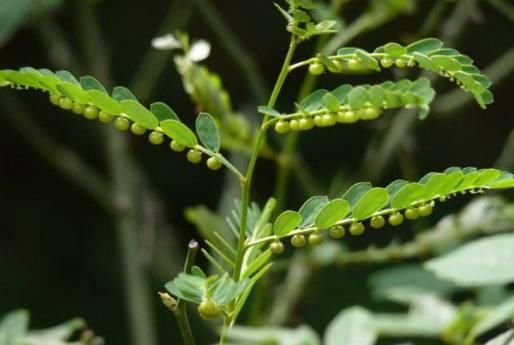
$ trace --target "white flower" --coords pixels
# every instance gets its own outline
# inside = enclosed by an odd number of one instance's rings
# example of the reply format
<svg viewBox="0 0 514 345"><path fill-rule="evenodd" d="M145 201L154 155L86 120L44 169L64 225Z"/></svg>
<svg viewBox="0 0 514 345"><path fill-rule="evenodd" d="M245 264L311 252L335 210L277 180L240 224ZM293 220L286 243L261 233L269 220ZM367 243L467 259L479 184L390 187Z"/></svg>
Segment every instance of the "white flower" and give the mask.
<svg viewBox="0 0 514 345"><path fill-rule="evenodd" d="M155 49L164 50L169 50L181 48L182 46L181 42L174 37L173 35L168 33L168 34L154 38L151 43L151 44Z"/></svg>
<svg viewBox="0 0 514 345"><path fill-rule="evenodd" d="M187 55L187 58L191 60L191 61L198 62L204 60L210 55L211 47L210 43L205 40L198 40L193 43L192 46Z"/></svg>

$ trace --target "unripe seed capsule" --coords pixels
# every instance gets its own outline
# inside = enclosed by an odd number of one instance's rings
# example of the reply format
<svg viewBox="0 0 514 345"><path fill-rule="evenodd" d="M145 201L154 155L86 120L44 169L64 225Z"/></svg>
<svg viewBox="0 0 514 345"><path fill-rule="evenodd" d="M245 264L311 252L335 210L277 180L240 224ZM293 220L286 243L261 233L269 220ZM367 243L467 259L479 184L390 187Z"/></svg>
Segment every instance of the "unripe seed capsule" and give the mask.
<svg viewBox="0 0 514 345"><path fill-rule="evenodd" d="M313 120L315 125L318 127L323 127L323 119L321 115L316 115Z"/></svg>
<svg viewBox="0 0 514 345"><path fill-rule="evenodd" d="M331 65L328 66L328 70L333 73L338 73L342 72L343 68L343 64L338 60L333 60Z"/></svg>
<svg viewBox="0 0 514 345"><path fill-rule="evenodd" d="M363 234L365 230L365 226L362 223L358 222L357 223L353 223L350 227L349 231L352 235L357 236Z"/></svg>
<svg viewBox="0 0 514 345"><path fill-rule="evenodd" d="M117 117L114 122L114 125L117 130L122 131L127 131L130 126L130 121L127 119L123 117Z"/></svg>
<svg viewBox="0 0 514 345"><path fill-rule="evenodd" d="M375 229L379 229L383 227L385 224L385 220L383 216L379 215L380 216L375 216L371 218L370 223L371 227Z"/></svg>
<svg viewBox="0 0 514 345"><path fill-rule="evenodd" d="M390 215L388 219L389 224L393 226L397 226L403 223L404 218L402 214L398 212Z"/></svg>
<svg viewBox="0 0 514 345"><path fill-rule="evenodd" d="M210 157L207 161L207 165L209 169L214 170L218 170L222 167L222 163L217 159L214 157Z"/></svg>
<svg viewBox="0 0 514 345"><path fill-rule="evenodd" d="M364 118L367 120L373 120L379 117L380 113L379 109L378 109L374 107L369 107L364 110Z"/></svg>
<svg viewBox="0 0 514 345"><path fill-rule="evenodd" d="M300 248L306 245L306 241L305 236L300 234L296 234L291 238L291 242L292 246L297 247L295 248Z"/></svg>
<svg viewBox="0 0 514 345"><path fill-rule="evenodd" d="M222 315L222 311L221 311L220 307L210 300L206 299L204 299L198 307L197 310L199 314L203 319L208 320L216 319Z"/></svg>
<svg viewBox="0 0 514 345"><path fill-rule="evenodd" d="M334 239L339 239L345 236L345 228L342 226L333 226L329 231L329 236Z"/></svg>
<svg viewBox="0 0 514 345"><path fill-rule="evenodd" d="M133 134L138 135L143 135L146 131L146 129L142 126L136 123L133 123L131 126L131 130Z"/></svg>
<svg viewBox="0 0 514 345"><path fill-rule="evenodd" d="M326 115L322 115L322 123L324 127L327 127L335 125L337 122L337 120L336 115L332 114L324 114Z"/></svg>
<svg viewBox="0 0 514 345"><path fill-rule="evenodd" d="M361 63L356 59L351 59L347 61L348 67L348 68L353 71L357 71L361 69Z"/></svg>
<svg viewBox="0 0 514 345"><path fill-rule="evenodd" d="M410 220L414 220L418 218L419 218L419 214L417 209L413 208L408 208L405 212L405 218L409 219Z"/></svg>
<svg viewBox="0 0 514 345"><path fill-rule="evenodd" d="M307 117L299 120L299 125L301 130L309 130L313 128L314 124L313 118Z"/></svg>
<svg viewBox="0 0 514 345"><path fill-rule="evenodd" d="M282 242L280 241L275 241L270 244L270 249L273 254L280 254L284 252L284 246Z"/></svg>
<svg viewBox="0 0 514 345"><path fill-rule="evenodd" d="M289 126L292 131L299 131L300 129L300 125L298 120L296 119L294 119L289 122Z"/></svg>
<svg viewBox="0 0 514 345"><path fill-rule="evenodd" d="M149 142L154 145L159 145L163 143L164 139L164 137L162 133L155 131L154 131L150 133L148 139L149 137Z"/></svg>
<svg viewBox="0 0 514 345"><path fill-rule="evenodd" d="M312 245L319 245L322 243L323 243L324 238L323 237L319 232L315 232L311 234L310 234L308 238L309 244Z"/></svg>
<svg viewBox="0 0 514 345"><path fill-rule="evenodd" d="M317 63L312 63L309 67L309 72L313 75L321 75L324 71L325 69L323 64L319 63L315 62Z"/></svg>
<svg viewBox="0 0 514 345"><path fill-rule="evenodd" d="M388 58L384 58L380 61L381 63L381 64L384 68L388 68L392 67L393 63L394 62L390 59Z"/></svg>
<svg viewBox="0 0 514 345"><path fill-rule="evenodd" d="M170 143L170 147L173 151L177 152L181 152L185 150L185 146L181 144L174 140L173 139Z"/></svg>
<svg viewBox="0 0 514 345"><path fill-rule="evenodd" d="M72 108L72 112L76 114L83 114L84 110L85 110L85 106L83 105L78 103L74 103Z"/></svg>
<svg viewBox="0 0 514 345"><path fill-rule="evenodd" d="M429 204L426 204L419 207L418 208L418 212L420 216L429 216L433 211L433 206Z"/></svg>
<svg viewBox="0 0 514 345"><path fill-rule="evenodd" d="M202 157L201 154L201 152L193 149L192 149L188 151L186 156L188 161L192 163L196 164L200 162Z"/></svg>
<svg viewBox="0 0 514 345"><path fill-rule="evenodd" d="M99 121L103 123L107 123L111 121L113 117L113 116L103 111L100 111L98 115Z"/></svg>
<svg viewBox="0 0 514 345"><path fill-rule="evenodd" d="M50 94L49 99L52 104L58 106L60 102L61 96L56 94Z"/></svg>
<svg viewBox="0 0 514 345"><path fill-rule="evenodd" d="M359 118L355 112L350 110L351 111L346 111L344 114L345 123L353 123L357 122Z"/></svg>
<svg viewBox="0 0 514 345"><path fill-rule="evenodd" d="M92 120L96 119L98 116L98 112L99 112L97 108L93 106L87 106L84 110L83 114L86 119Z"/></svg>
<svg viewBox="0 0 514 345"><path fill-rule="evenodd" d="M406 67L406 63L405 61L401 59L397 59L395 62L396 67L401 68L402 68Z"/></svg>
<svg viewBox="0 0 514 345"><path fill-rule="evenodd" d="M59 100L59 104L60 108L64 109L65 110L70 110L73 108L73 104L74 104L72 100L66 97L64 97Z"/></svg>
<svg viewBox="0 0 514 345"><path fill-rule="evenodd" d="M279 120L275 125L275 131L280 134L284 134L288 132L289 132L290 128L289 124L287 121Z"/></svg>

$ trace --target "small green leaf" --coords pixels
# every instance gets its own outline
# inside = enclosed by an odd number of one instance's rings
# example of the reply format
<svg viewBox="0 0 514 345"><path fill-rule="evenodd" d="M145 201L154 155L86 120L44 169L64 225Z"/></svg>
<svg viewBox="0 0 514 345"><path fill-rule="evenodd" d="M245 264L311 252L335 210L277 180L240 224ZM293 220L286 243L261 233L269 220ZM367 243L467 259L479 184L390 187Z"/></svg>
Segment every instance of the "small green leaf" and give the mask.
<svg viewBox="0 0 514 345"><path fill-rule="evenodd" d="M165 284L165 289L171 294L179 298L192 303L200 304L202 301L204 293L204 287L207 279L198 276L182 273L180 273L174 280L169 282Z"/></svg>
<svg viewBox="0 0 514 345"><path fill-rule="evenodd" d="M433 173L425 184L425 193L424 198L428 200L432 199L439 194L442 188L447 182L448 175L439 173Z"/></svg>
<svg viewBox="0 0 514 345"><path fill-rule="evenodd" d="M323 106L323 98L326 93L328 93L328 90L321 89L316 91L315 91L308 96L304 99L302 101L299 106L299 108L307 112L311 112L317 110Z"/></svg>
<svg viewBox="0 0 514 345"><path fill-rule="evenodd" d="M284 236L290 233L294 229L300 225L302 221L302 218L299 212L288 210L280 214L275 221L273 227L273 231L275 235L280 236Z"/></svg>
<svg viewBox="0 0 514 345"><path fill-rule="evenodd" d="M481 318L480 321L473 326L470 332L473 336L473 337L477 337L485 333L506 322L514 317L514 297L511 297L497 306L493 309L487 312L484 317Z"/></svg>
<svg viewBox="0 0 514 345"><path fill-rule="evenodd" d="M323 96L322 100L323 104L329 111L334 113L338 111L340 106L340 102L336 96L329 92Z"/></svg>
<svg viewBox="0 0 514 345"><path fill-rule="evenodd" d="M388 186L387 184L386 189L388 191L389 195L390 199L391 198L396 195L397 192L402 188L409 183L408 181L401 179L391 182Z"/></svg>
<svg viewBox="0 0 514 345"><path fill-rule="evenodd" d="M156 116L159 121L162 121L170 119L175 120L179 120L178 116L177 115L173 109L166 104L162 102L156 102L151 104L150 111Z"/></svg>
<svg viewBox="0 0 514 345"><path fill-rule="evenodd" d="M198 144L197 139L195 135L189 128L179 121L175 120L165 120L160 123L161 128L165 134L178 143L182 145L190 148L194 148Z"/></svg>
<svg viewBox="0 0 514 345"><path fill-rule="evenodd" d="M258 112L262 114L267 115L274 117L278 117L282 115L276 110L272 108L265 106L259 106L258 108Z"/></svg>
<svg viewBox="0 0 514 345"><path fill-rule="evenodd" d="M350 213L350 205L348 201L343 199L334 199L323 206L323 208L319 212L315 220L315 224L317 228L321 229L325 229L330 227Z"/></svg>
<svg viewBox="0 0 514 345"><path fill-rule="evenodd" d="M313 196L306 201L301 207L299 211L300 215L302 216L302 220L301 227L308 227L313 225L316 218L320 211L329 201L328 197L319 195L320 196Z"/></svg>
<svg viewBox="0 0 514 345"><path fill-rule="evenodd" d="M355 205L352 212L352 216L358 220L362 220L368 218L376 212L382 209L389 201L389 194L385 188L372 188L363 195L358 201Z"/></svg>
<svg viewBox="0 0 514 345"><path fill-rule="evenodd" d="M82 104L86 104L90 103L90 97L87 92L80 87L74 84L68 82L64 82L56 85L57 89L60 93L76 102Z"/></svg>
<svg viewBox="0 0 514 345"><path fill-rule="evenodd" d="M125 109L122 109L122 105L106 94L95 89L92 89L87 91L88 96L91 102L97 107L107 113L115 115L120 114Z"/></svg>
<svg viewBox="0 0 514 345"><path fill-rule="evenodd" d="M56 76L61 80L75 85L80 86L80 84L78 80L76 79L74 75L69 72L64 70L60 70L55 73Z"/></svg>
<svg viewBox="0 0 514 345"><path fill-rule="evenodd" d="M427 38L415 42L407 46L407 49L408 53L412 54L416 52L419 53L426 54L430 52L438 49L442 47L444 43L440 40L435 38Z"/></svg>
<svg viewBox="0 0 514 345"><path fill-rule="evenodd" d="M115 100L119 102L123 101L128 100L138 101L137 97L128 89L124 87L120 86L118 86L113 89L112 95Z"/></svg>
<svg viewBox="0 0 514 345"><path fill-rule="evenodd" d="M214 119L210 114L201 112L198 116L195 123L197 133L200 140L205 147L210 150L214 152L218 152L220 148L220 137L218 128L216 123Z"/></svg>
<svg viewBox="0 0 514 345"><path fill-rule="evenodd" d="M397 43L389 43L384 46L384 52L388 55L394 58L402 57L403 55L407 54L407 49L399 44Z"/></svg>
<svg viewBox="0 0 514 345"><path fill-rule="evenodd" d="M365 88L361 86L357 86L350 91L347 97L347 101L349 106L354 109L359 109L365 106L366 102L370 101L369 100L368 94L366 89Z"/></svg>
<svg viewBox="0 0 514 345"><path fill-rule="evenodd" d="M378 333L374 323L373 317L371 313L365 309L360 307L352 307L341 312L333 319L325 331L324 340L325 345L354 345L374 345L378 337Z"/></svg>
<svg viewBox="0 0 514 345"><path fill-rule="evenodd" d="M497 284L508 284L514 281L514 271L512 268L512 262L514 262L514 234L501 234L477 240L462 246L446 255L428 261L424 266L433 272L439 277L450 280L461 286L468 287L475 287L492 285Z"/></svg>
<svg viewBox="0 0 514 345"><path fill-rule="evenodd" d="M494 181L498 179L501 175L501 171L500 171L496 169L485 169L480 171L480 174L478 178L475 183L476 186L485 186Z"/></svg>
<svg viewBox="0 0 514 345"><path fill-rule="evenodd" d="M130 100L126 100L121 103L122 105L123 111L127 116L131 120L135 122L148 129L156 129L159 124L158 119L154 116L152 112L151 112L137 101Z"/></svg>
<svg viewBox="0 0 514 345"><path fill-rule="evenodd" d="M105 88L98 80L91 76L84 76L80 78L80 83L81 87L85 90L96 90L106 94L108 94Z"/></svg>
<svg viewBox="0 0 514 345"><path fill-rule="evenodd" d="M431 60L432 60L435 66L445 71L451 72L455 72L461 70L461 65L454 58L446 56L438 55L434 55L436 56L431 56Z"/></svg>
<svg viewBox="0 0 514 345"><path fill-rule="evenodd" d="M352 207L352 210L359 199L360 200L362 196L372 188L371 183L367 182L361 182L353 185L348 189L342 197L344 199L348 201Z"/></svg>
<svg viewBox="0 0 514 345"><path fill-rule="evenodd" d="M378 62L372 55L365 51L357 48L356 52L355 52L361 63L366 67L372 70L379 71L381 70Z"/></svg>
<svg viewBox="0 0 514 345"><path fill-rule="evenodd" d="M415 202L422 200L425 194L425 185L417 183L411 183L406 185L397 192L395 196L391 198L391 205L393 208L400 209L406 208Z"/></svg>

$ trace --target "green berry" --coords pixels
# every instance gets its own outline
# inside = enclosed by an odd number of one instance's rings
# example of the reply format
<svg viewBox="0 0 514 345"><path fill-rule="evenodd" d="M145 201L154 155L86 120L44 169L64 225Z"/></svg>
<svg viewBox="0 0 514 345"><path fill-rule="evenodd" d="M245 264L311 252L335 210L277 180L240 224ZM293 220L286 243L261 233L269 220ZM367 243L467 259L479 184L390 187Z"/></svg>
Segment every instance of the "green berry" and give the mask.
<svg viewBox="0 0 514 345"><path fill-rule="evenodd" d="M364 109L361 115L361 118L367 120L373 120L379 117L380 113L378 109L374 107L368 107Z"/></svg>
<svg viewBox="0 0 514 345"><path fill-rule="evenodd" d="M329 236L334 239L339 239L345 236L345 228L342 226L333 226L329 231Z"/></svg>
<svg viewBox="0 0 514 345"><path fill-rule="evenodd" d="M315 125L315 126L319 127L323 127L323 117L320 115L316 115L313 120Z"/></svg>
<svg viewBox="0 0 514 345"><path fill-rule="evenodd" d="M170 147L173 151L177 152L181 152L185 150L185 146L179 143L175 140L172 140L170 143Z"/></svg>
<svg viewBox="0 0 514 345"><path fill-rule="evenodd" d="M319 63L312 63L309 67L309 72L313 75L320 75L324 72L325 68L324 68L323 64Z"/></svg>
<svg viewBox="0 0 514 345"><path fill-rule="evenodd" d="M62 97L56 94L50 94L49 98L50 102L54 105L59 106L60 100L61 98Z"/></svg>
<svg viewBox="0 0 514 345"><path fill-rule="evenodd" d="M360 222L356 222L358 223L353 223L350 227L349 231L352 235L357 236L363 234L365 230L365 226Z"/></svg>
<svg viewBox="0 0 514 345"><path fill-rule="evenodd" d="M410 220L414 220L418 218L419 218L419 214L417 209L413 208L408 208L405 212L405 218L409 219Z"/></svg>
<svg viewBox="0 0 514 345"><path fill-rule="evenodd" d="M199 163L201 160L202 156L201 152L194 149L192 149L188 151L186 156L188 161L195 164Z"/></svg>
<svg viewBox="0 0 514 345"><path fill-rule="evenodd" d="M388 68L392 67L394 62L392 62L394 61L388 58L384 58L380 61L381 63L381 64L384 68Z"/></svg>
<svg viewBox="0 0 514 345"><path fill-rule="evenodd" d="M273 254L280 254L284 252L284 246L282 242L280 241L275 241L270 244L270 249Z"/></svg>
<svg viewBox="0 0 514 345"><path fill-rule="evenodd" d="M359 71L361 68L362 67L360 61L356 59L351 59L347 62L349 70L355 71Z"/></svg>
<svg viewBox="0 0 514 345"><path fill-rule="evenodd" d="M299 131L300 129L300 127L299 120L294 119L289 122L290 129L293 131Z"/></svg>
<svg viewBox="0 0 514 345"><path fill-rule="evenodd" d="M395 62L396 67L401 68L402 68L406 67L406 63L405 61L401 59L397 59Z"/></svg>
<svg viewBox="0 0 514 345"><path fill-rule="evenodd" d="M328 66L328 70L333 73L341 73L343 69L343 64L338 60L333 60L331 65Z"/></svg>
<svg viewBox="0 0 514 345"><path fill-rule="evenodd" d="M154 145L159 145L163 143L164 139L164 137L162 133L161 132L153 131L150 133L148 138L150 143Z"/></svg>
<svg viewBox="0 0 514 345"><path fill-rule="evenodd" d="M418 212L420 216L428 216L432 214L433 210L433 206L429 204L426 204L419 207L418 208Z"/></svg>
<svg viewBox="0 0 514 345"><path fill-rule="evenodd" d="M275 131L280 134L284 134L290 131L290 126L288 122L283 120L279 120L275 125Z"/></svg>
<svg viewBox="0 0 514 345"><path fill-rule="evenodd" d="M114 122L114 125L117 130L122 131L127 131L130 126L130 121L124 117L117 117Z"/></svg>
<svg viewBox="0 0 514 345"><path fill-rule="evenodd" d="M385 224L385 220L383 216L379 215L380 216L375 216L371 218L370 223L371 227L375 229L379 229L383 227Z"/></svg>
<svg viewBox="0 0 514 345"><path fill-rule="evenodd" d="M84 110L83 114L86 119L92 120L96 119L98 116L98 112L99 112L97 108L93 106L87 106Z"/></svg>
<svg viewBox="0 0 514 345"><path fill-rule="evenodd" d="M357 114L353 111L349 110L349 111L344 112L342 116L343 122L344 123L353 123L357 122L359 118Z"/></svg>
<svg viewBox="0 0 514 345"><path fill-rule="evenodd" d="M309 130L313 128L314 126L314 122L312 118L310 117L306 117L299 120L299 126L301 130Z"/></svg>
<svg viewBox="0 0 514 345"><path fill-rule="evenodd" d="M327 127L335 125L337 121L336 115L332 114L325 114L323 115L322 116L322 121L323 127Z"/></svg>
<svg viewBox="0 0 514 345"><path fill-rule="evenodd" d="M72 108L72 112L76 114L83 114L84 110L85 110L85 106L83 105L78 103L74 103Z"/></svg>
<svg viewBox="0 0 514 345"><path fill-rule="evenodd" d="M70 99L66 97L62 97L64 98L60 98L59 103L59 107L65 110L71 110L73 107L74 102Z"/></svg>
<svg viewBox="0 0 514 345"><path fill-rule="evenodd" d="M138 135L143 135L146 131L146 129L142 126L136 123L133 123L131 126L131 130L133 134Z"/></svg>
<svg viewBox="0 0 514 345"><path fill-rule="evenodd" d="M297 247L295 248L300 248L306 245L306 240L305 236L300 234L296 234L291 238L291 242L292 246Z"/></svg>
<svg viewBox="0 0 514 345"><path fill-rule="evenodd" d="M319 232L315 232L311 234L310 234L308 238L309 244L312 245L319 245L322 243L323 243L324 238L323 237Z"/></svg>
<svg viewBox="0 0 514 345"><path fill-rule="evenodd" d="M212 301L208 299L204 299L198 307L197 310L200 316L205 320L210 320L215 319L221 316L222 314L221 308L218 306Z"/></svg>
<svg viewBox="0 0 514 345"><path fill-rule="evenodd" d="M214 157L210 157L207 161L207 165L209 169L214 170L218 170L222 167L222 163L217 159Z"/></svg>
<svg viewBox="0 0 514 345"><path fill-rule="evenodd" d="M113 116L103 111L100 111L98 115L99 121L103 123L108 123L112 120Z"/></svg>
<svg viewBox="0 0 514 345"><path fill-rule="evenodd" d="M402 214L398 212L391 214L388 219L389 224L393 226L397 226L403 223L404 218Z"/></svg>

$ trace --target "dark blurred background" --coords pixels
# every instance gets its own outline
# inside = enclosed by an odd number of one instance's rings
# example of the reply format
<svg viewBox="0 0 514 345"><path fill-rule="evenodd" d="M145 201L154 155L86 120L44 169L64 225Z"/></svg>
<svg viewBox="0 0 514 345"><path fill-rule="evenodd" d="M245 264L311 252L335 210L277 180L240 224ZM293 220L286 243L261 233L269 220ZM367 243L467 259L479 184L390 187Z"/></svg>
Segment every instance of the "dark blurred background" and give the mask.
<svg viewBox="0 0 514 345"><path fill-rule="evenodd" d="M125 296L127 282L123 279L126 262L121 259L120 222L84 188L77 185L74 178L56 168L56 160L73 161L75 156L61 156L70 150L107 182L111 180L112 172L108 163L112 156L104 125L75 117L50 105L45 96L34 91L18 92L5 89L0 97L0 206L0 315L23 306L31 311L33 327L47 327L77 315L86 319L91 327L111 344L130 344ZM449 166L495 166L514 124L512 111L514 26L510 19L485 1L477 1L453 46L473 57L477 66L484 68L511 51L494 91L496 101L485 112L471 100L452 112L436 111L424 122L408 126L379 175L375 174L374 152L381 148L395 115L388 112L380 121L313 131L301 136L300 147L306 166L315 174L318 191L325 192L334 186L333 177L371 179L380 186L399 176L417 178L429 171L443 170ZM259 104L234 60L197 1L171 5L169 0L130 1L106 0L84 5L78 0L64 2L48 11L31 11L11 35L4 35L0 48L0 68L32 67L70 70L76 75L102 73L97 78L112 85L129 85L153 37L177 29L188 32L192 38L204 38L212 43L213 51L205 63L211 70L220 74L236 108L256 120L255 107ZM142 248L135 263L143 262L151 284L149 290L157 321L160 343L179 344L174 318L161 306L155 292L179 270L187 240L198 235L195 228L185 220L183 210L202 203L215 210L226 187L225 172L214 173L188 163L182 155L171 154L166 146L155 148L143 139L126 134L126 150L138 166L137 177L128 181L135 184L137 204L142 210L129 212L148 214L152 226L138 225L136 235ZM212 4L255 63L258 73L270 89L280 67L288 42L283 20L270 1L213 0ZM328 269L321 275L294 317L292 323L309 323L320 331L340 309L353 304L370 304L365 287L370 267L357 267L350 269ZM414 13L399 16L382 27L360 35L350 44L371 50L388 41L407 42L416 36L434 2L420 0ZM138 89L148 94L144 102L161 100L169 104L190 124L194 118L196 108L185 91L172 59L168 59L155 87L147 90L143 84ZM276 167L264 160L258 167L254 199L262 204L272 191ZM371 83L399 76L388 72L379 75L324 77L321 81L323 87L330 88L342 83ZM287 82L277 107L282 110L292 109L304 72L296 72ZM87 40L94 36L87 28L88 15L94 12L106 48L88 52ZM287 206L297 208L307 197L294 178L288 190ZM347 244L353 248L364 248L371 242L378 245L388 243L390 236L373 234ZM345 21L350 22L367 6L367 1L353 1L344 11ZM438 213L431 222L461 206L469 199L463 198ZM444 80L434 86L443 95L454 90L454 85ZM0 0L0 14L7 13L6 6L18 6L23 2ZM313 44L309 41L299 52L298 59L311 55ZM447 2L441 21L451 16L456 3ZM105 54L111 71L106 74L101 63ZM171 12L172 19L167 28L160 25ZM440 35L442 26L438 25L430 35ZM272 137L272 143L277 146L281 140ZM167 52L154 52L164 59ZM135 174L127 165L126 175ZM89 7L88 14L82 14L84 6ZM438 103L438 109L445 109L445 103Z"/></svg>

